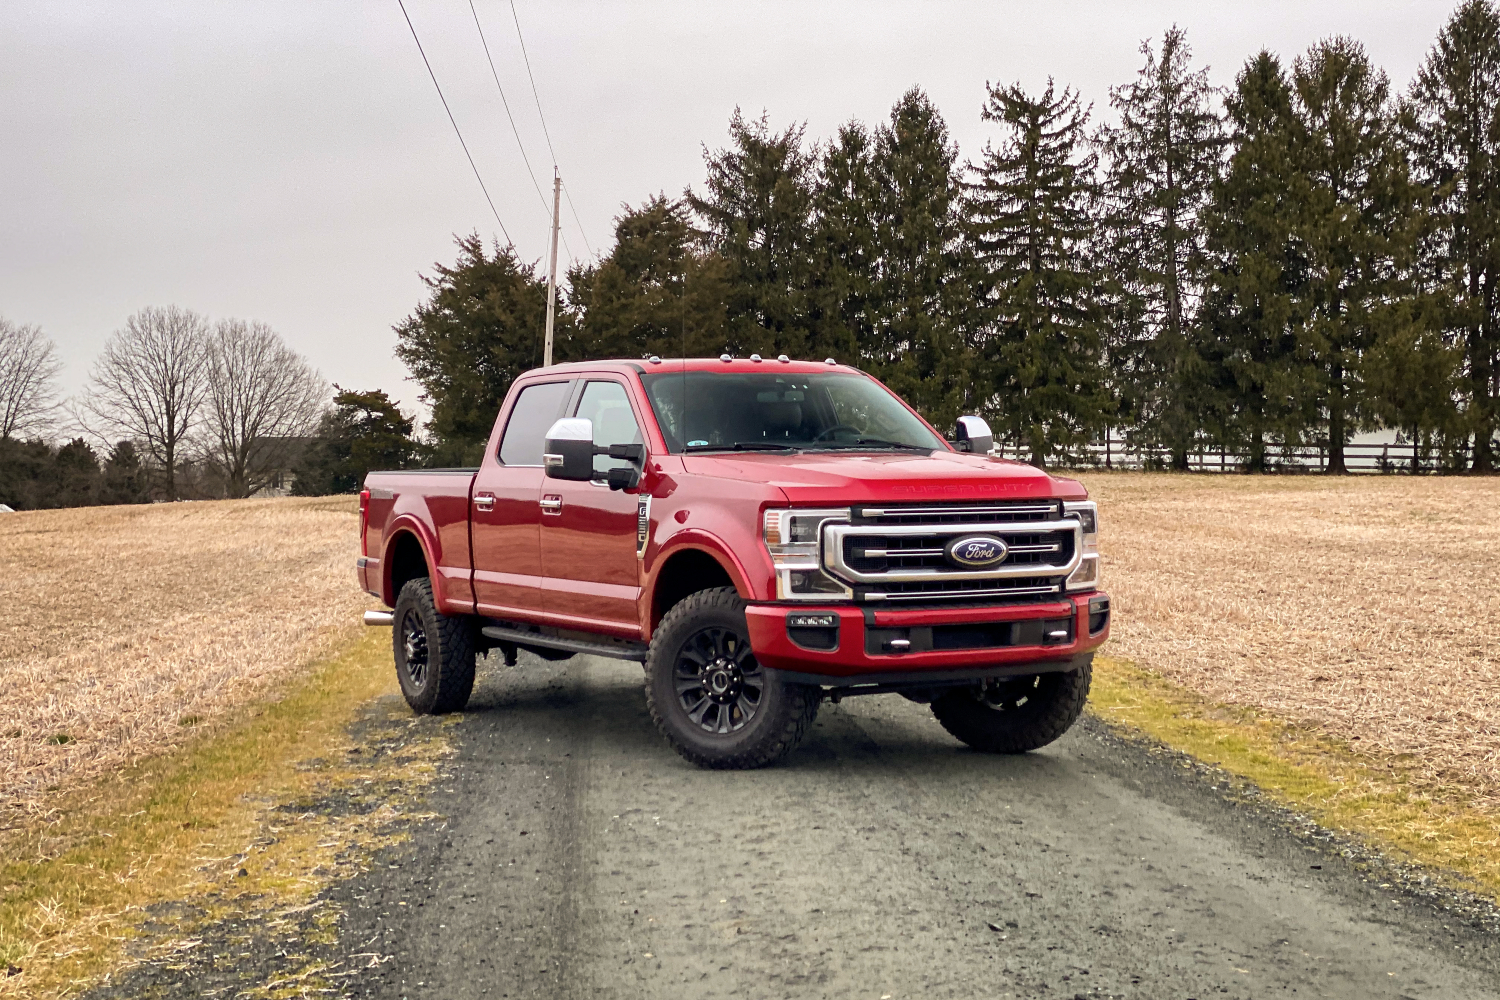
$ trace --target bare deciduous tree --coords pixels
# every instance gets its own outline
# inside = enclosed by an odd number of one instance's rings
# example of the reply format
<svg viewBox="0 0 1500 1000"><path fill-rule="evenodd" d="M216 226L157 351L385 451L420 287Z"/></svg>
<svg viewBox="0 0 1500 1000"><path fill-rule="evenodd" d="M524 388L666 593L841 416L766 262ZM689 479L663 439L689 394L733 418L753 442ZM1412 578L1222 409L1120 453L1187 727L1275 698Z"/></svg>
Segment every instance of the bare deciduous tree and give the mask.
<svg viewBox="0 0 1500 1000"><path fill-rule="evenodd" d="M208 390L207 365L208 322L199 314L175 306L144 308L126 320L125 326L112 335L91 371L89 388L79 408L91 431L107 440L131 439L143 445L167 499L178 499L177 469L184 444L193 429Z"/></svg>
<svg viewBox="0 0 1500 1000"><path fill-rule="evenodd" d="M222 476L227 497L247 497L268 485L275 474L287 465L293 440L313 433L327 397L327 386L320 375L270 327L262 323L225 320L218 323L208 341L206 431L209 459Z"/></svg>
<svg viewBox="0 0 1500 1000"><path fill-rule="evenodd" d="M22 434L43 430L53 409L56 378L63 365L56 357L54 344L43 335L39 327L14 323L0 316L0 437L18 437Z"/></svg>

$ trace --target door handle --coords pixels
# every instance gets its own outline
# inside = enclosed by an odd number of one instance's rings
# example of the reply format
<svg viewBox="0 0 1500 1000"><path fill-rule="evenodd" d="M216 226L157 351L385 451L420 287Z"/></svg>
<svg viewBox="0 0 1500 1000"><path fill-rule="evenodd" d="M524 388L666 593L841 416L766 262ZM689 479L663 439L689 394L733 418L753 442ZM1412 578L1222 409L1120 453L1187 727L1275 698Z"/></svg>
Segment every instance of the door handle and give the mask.
<svg viewBox="0 0 1500 1000"><path fill-rule="evenodd" d="M540 502L540 506L543 513L552 514L558 514L561 512L563 505L562 497L557 495L548 495L543 497Z"/></svg>
<svg viewBox="0 0 1500 1000"><path fill-rule="evenodd" d="M496 500L495 494L485 492L476 494L473 499L476 509L482 512L488 512L493 510Z"/></svg>

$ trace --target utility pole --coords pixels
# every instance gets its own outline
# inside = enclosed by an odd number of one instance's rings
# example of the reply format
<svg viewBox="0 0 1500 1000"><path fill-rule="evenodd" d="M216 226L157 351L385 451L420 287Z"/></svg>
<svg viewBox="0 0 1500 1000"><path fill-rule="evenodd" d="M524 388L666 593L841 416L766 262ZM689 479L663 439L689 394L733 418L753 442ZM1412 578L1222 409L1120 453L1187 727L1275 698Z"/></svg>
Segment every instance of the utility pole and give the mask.
<svg viewBox="0 0 1500 1000"><path fill-rule="evenodd" d="M554 166L554 210L551 237L547 308L545 331L544 367L550 367L553 362L554 322L556 295L556 283L559 228L559 216L561 181L556 166Z"/></svg>

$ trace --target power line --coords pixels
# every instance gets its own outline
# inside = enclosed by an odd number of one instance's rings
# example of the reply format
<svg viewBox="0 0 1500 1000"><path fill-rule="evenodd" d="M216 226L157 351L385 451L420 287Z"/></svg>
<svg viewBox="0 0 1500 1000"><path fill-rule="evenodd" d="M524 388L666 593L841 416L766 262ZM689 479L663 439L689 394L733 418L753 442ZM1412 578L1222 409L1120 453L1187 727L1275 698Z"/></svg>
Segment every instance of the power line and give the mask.
<svg viewBox="0 0 1500 1000"><path fill-rule="evenodd" d="M501 84L473 0L468 0L488 62L510 124L525 164L540 200L546 209L546 200L528 156Z"/></svg>
<svg viewBox="0 0 1500 1000"><path fill-rule="evenodd" d="M485 185L438 82L412 22L402 0L397 0L428 71L466 156L496 220L509 245L514 245Z"/></svg>
<svg viewBox="0 0 1500 1000"><path fill-rule="evenodd" d="M593 252L580 218L572 201L570 191L564 181L563 189L568 201L571 211L580 230L580 234L591 257L593 256Z"/></svg>
<svg viewBox="0 0 1500 1000"><path fill-rule="evenodd" d="M557 163L557 158L550 139L550 134L547 128L538 93L525 45L524 40L515 6L514 0L510 0L510 4L528 75L533 91L534 97L548 147L555 167Z"/></svg>
<svg viewBox="0 0 1500 1000"><path fill-rule="evenodd" d="M556 169L557 165L557 158L550 139L550 133L547 127L538 92L517 13L514 0L509 1L531 87L546 141ZM585 231L571 198L571 193L564 185L564 190L567 196L570 209L580 230L580 234L591 257L593 252ZM570 249L568 254L571 261L573 257ZM566 236L562 239L566 248Z"/></svg>

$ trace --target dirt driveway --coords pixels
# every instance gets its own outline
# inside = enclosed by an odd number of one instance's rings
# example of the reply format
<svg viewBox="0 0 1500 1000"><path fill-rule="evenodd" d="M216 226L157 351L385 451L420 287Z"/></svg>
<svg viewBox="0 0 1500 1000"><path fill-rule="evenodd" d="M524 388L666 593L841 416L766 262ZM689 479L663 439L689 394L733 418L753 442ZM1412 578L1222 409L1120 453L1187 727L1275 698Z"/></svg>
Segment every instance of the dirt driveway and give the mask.
<svg viewBox="0 0 1500 1000"><path fill-rule="evenodd" d="M1263 998L1268 996L1461 998L1500 997L1500 946L1493 935L1435 904L1376 885L1336 852L1307 844L1173 759L1121 741L1090 721L1044 752L1015 759L969 753L941 731L924 707L887 695L826 706L811 737L784 766L758 772L705 772L681 762L650 729L636 665L582 657L552 665L524 655L520 670L486 665L470 709L453 731L460 748L430 805L437 814L360 876L327 891L322 909L280 927L225 924L188 953L136 968L91 996L327 995L458 999L486 997L1000 997Z"/></svg>

